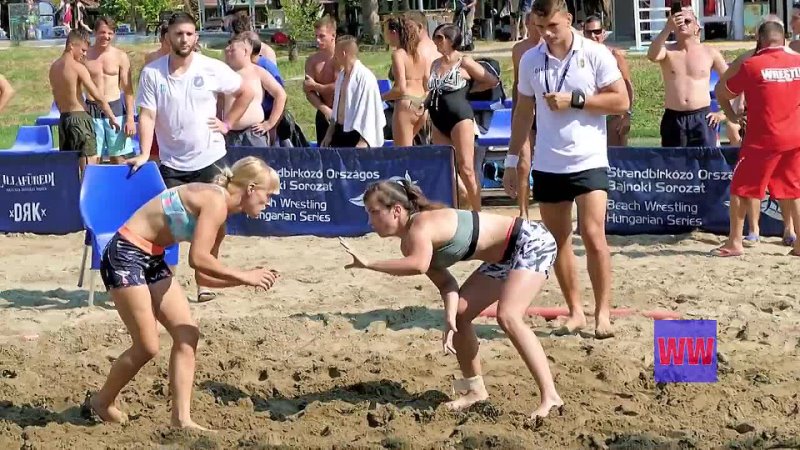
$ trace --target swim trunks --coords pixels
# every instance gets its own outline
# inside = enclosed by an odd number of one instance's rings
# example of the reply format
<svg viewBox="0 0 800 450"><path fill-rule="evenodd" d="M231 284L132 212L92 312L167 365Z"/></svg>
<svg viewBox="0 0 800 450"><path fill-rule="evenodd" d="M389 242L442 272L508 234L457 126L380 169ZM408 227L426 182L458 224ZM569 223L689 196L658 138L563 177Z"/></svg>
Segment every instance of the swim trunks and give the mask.
<svg viewBox="0 0 800 450"><path fill-rule="evenodd" d="M59 149L62 151L76 151L80 152L82 156L89 157L97 156L97 150L96 139L93 120L87 112L83 111L69 112L61 113L58 126L59 138Z"/></svg>
<svg viewBox="0 0 800 450"><path fill-rule="evenodd" d="M125 135L124 128L124 103L119 99L112 101L108 103L117 121L121 128L117 132L112 128L99 103L87 100L86 105L88 114L92 117L95 131L97 150L96 154L101 157L106 156L113 157L127 155L133 153L133 147L131 139Z"/></svg>
<svg viewBox="0 0 800 450"><path fill-rule="evenodd" d="M266 135L255 134L250 128L242 130L230 130L225 136L226 146L231 147L241 146L248 147L268 147Z"/></svg>
<svg viewBox="0 0 800 450"><path fill-rule="evenodd" d="M660 125L661 147L717 147L717 133L715 128L709 125L708 120L706 116L711 113L710 107L706 107L691 111L677 111L669 109L665 109Z"/></svg>
<svg viewBox="0 0 800 450"><path fill-rule="evenodd" d="M800 148L781 152L760 150L743 147L740 152L739 159L734 169L731 185L731 194L741 197L763 199L769 187L770 197L777 200L800 198Z"/></svg>

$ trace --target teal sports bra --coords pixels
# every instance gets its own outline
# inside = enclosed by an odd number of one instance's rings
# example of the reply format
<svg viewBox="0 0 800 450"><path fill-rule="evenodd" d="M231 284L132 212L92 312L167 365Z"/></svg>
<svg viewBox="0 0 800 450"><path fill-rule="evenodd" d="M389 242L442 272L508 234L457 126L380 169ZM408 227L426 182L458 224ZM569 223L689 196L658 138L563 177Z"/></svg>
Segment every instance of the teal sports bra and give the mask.
<svg viewBox="0 0 800 450"><path fill-rule="evenodd" d="M430 266L437 268L447 268L459 261L465 260L472 256L476 248L479 231L479 220L478 213L473 211L456 210L457 218L457 227L453 237L444 243L441 247L434 249Z"/></svg>
<svg viewBox="0 0 800 450"><path fill-rule="evenodd" d="M181 200L177 189L170 189L163 192L159 195L163 210L166 216L168 225L173 236L178 241L191 241L195 230L197 219L186 210Z"/></svg>

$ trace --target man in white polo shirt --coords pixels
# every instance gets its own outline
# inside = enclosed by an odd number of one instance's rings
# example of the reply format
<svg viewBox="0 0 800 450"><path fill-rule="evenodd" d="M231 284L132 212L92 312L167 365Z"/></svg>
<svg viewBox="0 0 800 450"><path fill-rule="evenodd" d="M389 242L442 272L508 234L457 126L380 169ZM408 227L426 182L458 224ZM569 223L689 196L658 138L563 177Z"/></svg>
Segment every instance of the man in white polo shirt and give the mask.
<svg viewBox="0 0 800 450"><path fill-rule="evenodd" d="M170 53L155 60L143 68L140 78L137 102L140 107L139 128L141 155L128 161L136 167L148 160L155 132L158 137L161 174L168 188L194 182L211 182L220 171L219 162L226 154L224 134L241 118L254 95L251 89L242 82L242 78L222 61L208 57L193 51L198 38L194 19L186 13L176 13L169 19L167 35L170 45ZM235 98L230 111L223 122L217 118L217 94L228 94Z"/></svg>
<svg viewBox="0 0 800 450"><path fill-rule="evenodd" d="M534 109L538 129L552 132L537 134L532 164L533 196L539 203L543 222L556 238L558 249L555 272L571 314L559 333L574 333L586 325L577 279L574 256L571 243L573 201L577 202L580 221L580 233L586 249L587 265L595 297L596 338L606 338L614 335L610 320L611 277L610 254L605 235L605 227L608 181L608 165L606 127L606 115L624 114L630 106L626 87L614 57L606 46L586 39L572 28L572 17L564 0L536 0L532 7L533 21L545 42L525 53L520 62L517 101L513 118L509 155L504 166L508 168L516 167L521 151L531 152L522 145L534 121Z"/></svg>

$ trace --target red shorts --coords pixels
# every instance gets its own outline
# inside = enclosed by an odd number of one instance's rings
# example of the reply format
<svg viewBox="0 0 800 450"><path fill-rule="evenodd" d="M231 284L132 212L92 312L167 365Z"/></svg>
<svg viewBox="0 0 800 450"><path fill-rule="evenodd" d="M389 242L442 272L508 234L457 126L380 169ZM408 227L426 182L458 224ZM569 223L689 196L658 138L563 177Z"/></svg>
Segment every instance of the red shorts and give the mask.
<svg viewBox="0 0 800 450"><path fill-rule="evenodd" d="M800 148L779 152L759 150L748 150L743 148L733 173L733 177L731 185L731 194L741 197L763 199L768 186L770 193L770 197L777 200L800 198Z"/></svg>

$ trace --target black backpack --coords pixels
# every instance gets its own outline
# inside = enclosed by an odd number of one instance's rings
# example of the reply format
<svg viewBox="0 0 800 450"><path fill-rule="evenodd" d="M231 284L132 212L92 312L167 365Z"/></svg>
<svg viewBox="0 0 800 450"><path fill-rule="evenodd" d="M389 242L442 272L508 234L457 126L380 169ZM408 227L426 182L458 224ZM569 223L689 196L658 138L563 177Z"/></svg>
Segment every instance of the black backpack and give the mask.
<svg viewBox="0 0 800 450"><path fill-rule="evenodd" d="M507 97L501 79L501 68L500 64L496 59L485 57L481 58L476 58L475 61L484 67L484 69L495 75L501 81L499 85L492 89L479 92L469 92L466 98L470 101L504 101ZM470 81L470 91L472 88L472 81Z"/></svg>
<svg viewBox="0 0 800 450"><path fill-rule="evenodd" d="M505 102L507 97L500 76L501 69L498 61L492 58L476 58L475 61L485 68L484 69L492 73L500 80L500 84L493 88L478 92L468 92L467 96L468 101L480 101ZM474 111L475 121L483 133L488 129L494 112L490 110L483 110L481 111ZM473 82L470 80L470 91L471 91Z"/></svg>

